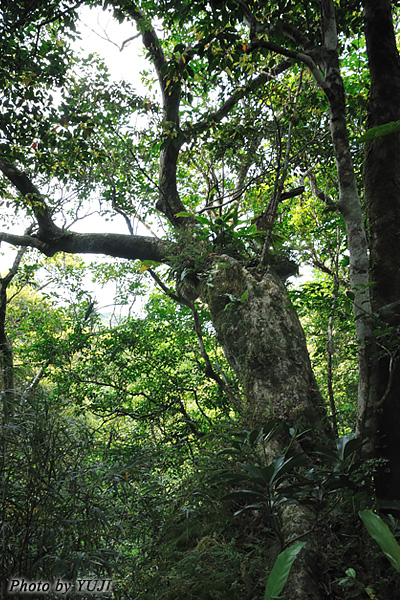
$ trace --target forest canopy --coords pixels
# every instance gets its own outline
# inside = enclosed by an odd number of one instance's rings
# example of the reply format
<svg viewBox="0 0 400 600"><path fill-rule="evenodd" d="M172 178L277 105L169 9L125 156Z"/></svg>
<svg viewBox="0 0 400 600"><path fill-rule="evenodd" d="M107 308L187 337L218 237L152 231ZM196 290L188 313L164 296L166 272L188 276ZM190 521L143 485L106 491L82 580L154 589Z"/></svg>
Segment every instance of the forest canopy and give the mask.
<svg viewBox="0 0 400 600"><path fill-rule="evenodd" d="M398 5L388 0L327 0L262 2L243 0L89 1L1 2L0 113L0 356L2 415L0 454L1 474L1 596L20 590L23 581L52 583L47 595L57 598L57 580L71 582L70 598L93 594L89 585L97 585L98 598L135 599L252 600L282 596L293 600L366 597L388 600L398 597L400 488L399 328L400 322L400 60L398 52ZM126 59L126 76L117 82L99 54L79 50L83 14L90 8L122 25L116 38L100 30L104 45L113 43Z"/></svg>

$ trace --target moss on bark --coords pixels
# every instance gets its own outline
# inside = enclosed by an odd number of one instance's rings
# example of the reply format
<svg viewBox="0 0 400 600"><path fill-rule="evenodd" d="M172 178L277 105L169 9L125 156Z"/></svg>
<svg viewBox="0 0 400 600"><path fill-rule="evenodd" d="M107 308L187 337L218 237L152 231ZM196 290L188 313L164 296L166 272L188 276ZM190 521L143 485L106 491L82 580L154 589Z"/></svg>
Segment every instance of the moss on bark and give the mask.
<svg viewBox="0 0 400 600"><path fill-rule="evenodd" d="M223 257L224 265L216 267L212 284L205 289L203 295L208 303L217 335L229 362L237 374L245 396L245 409L244 420L248 426L257 426L272 417L281 419L320 431L325 429L326 412L312 372L304 334L296 313L290 302L284 285L272 271L268 271L262 276L249 271L239 262L229 257Z"/></svg>

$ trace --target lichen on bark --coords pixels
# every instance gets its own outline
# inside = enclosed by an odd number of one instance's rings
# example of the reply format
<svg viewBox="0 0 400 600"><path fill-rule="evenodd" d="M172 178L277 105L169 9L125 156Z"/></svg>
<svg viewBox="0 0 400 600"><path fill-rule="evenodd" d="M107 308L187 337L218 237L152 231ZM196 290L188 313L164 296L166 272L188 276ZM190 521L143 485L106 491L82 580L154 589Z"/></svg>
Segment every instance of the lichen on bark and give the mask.
<svg viewBox="0 0 400 600"><path fill-rule="evenodd" d="M272 270L267 270L262 274L246 269L242 263L225 255L214 268L212 286L206 286L203 295L209 306L216 332L228 360L238 377L245 397L244 420L248 426L257 426L272 417L319 431L325 430L326 411L312 372L304 334L296 313L290 301L285 287Z"/></svg>

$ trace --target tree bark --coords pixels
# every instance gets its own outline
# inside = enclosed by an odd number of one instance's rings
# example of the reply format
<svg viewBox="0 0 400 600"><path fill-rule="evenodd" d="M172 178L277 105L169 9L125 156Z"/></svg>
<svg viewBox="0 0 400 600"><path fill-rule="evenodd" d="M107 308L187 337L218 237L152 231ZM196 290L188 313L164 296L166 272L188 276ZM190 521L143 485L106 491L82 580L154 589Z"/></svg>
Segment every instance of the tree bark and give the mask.
<svg viewBox="0 0 400 600"><path fill-rule="evenodd" d="M204 288L203 296L208 304L218 339L222 346L228 361L238 377L243 393L242 421L247 428L256 428L272 418L289 422L292 426L309 430L313 444L331 435L325 405L316 384L310 362L304 333L297 315L289 300L285 286L273 271L267 270L263 276L247 269L239 262L229 256L222 256L214 270L212 285ZM282 530L282 540L287 547L300 536L307 543L292 568L285 592L292 600L321 600L326 596L320 585L318 566L321 562L321 541L314 533L315 517L305 506L286 505L281 512ZM287 439L276 439L265 450L269 459L286 451ZM299 453L309 448L298 448Z"/></svg>
<svg viewBox="0 0 400 600"><path fill-rule="evenodd" d="M358 366L359 372L357 426L358 434L369 441L367 453L372 454L376 431L376 408L377 404L375 356L373 340L372 311L369 270L368 245L363 213L357 187L357 183L350 148L347 128L346 97L344 84L341 75L338 51L338 39L336 25L335 8L332 0L321 0L322 29L324 48L318 60L324 76L323 90L329 103L330 126L338 177L339 195L338 207L345 223L350 257L350 277L351 289L354 297L353 306L358 346Z"/></svg>
<svg viewBox="0 0 400 600"><path fill-rule="evenodd" d="M4 393L4 406L8 405L12 402L14 393L14 377L13 354L11 345L6 333L5 321L6 317L7 291L7 285L4 284L4 280L1 280L0 291L0 360L1 382L1 388L2 396Z"/></svg>
<svg viewBox="0 0 400 600"><path fill-rule="evenodd" d="M289 299L284 285L272 271L267 271L263 276L250 272L239 262L229 256L223 256L220 260L224 265L216 266L212 286L205 289L204 296L208 304L219 341L223 348L228 361L236 373L242 388L245 401L243 409L243 419L247 426L254 427L273 417L307 428L312 428L316 437L327 430L327 416L323 400L316 385L309 358L304 333L297 315Z"/></svg>
<svg viewBox="0 0 400 600"><path fill-rule="evenodd" d="M14 370L13 349L7 335L6 326L7 292L8 287L17 273L20 263L25 252L25 248L21 248L18 252L16 257L12 266L4 277L0 277L0 390L3 396L3 411L4 419L7 420L7 414L12 407L15 393Z"/></svg>
<svg viewBox="0 0 400 600"><path fill-rule="evenodd" d="M378 399L377 420L377 440L376 455L388 461L386 467L380 469L376 477L377 496L380 500L389 504L394 500L400 503L400 462L399 458L400 438L400 371L398 334L400 323L400 133L395 133L367 142L364 168L365 198L370 230L370 250L373 310L382 318L377 327L389 331L389 335L379 338L377 382ZM374 127L400 119L400 58L397 50L390 0L364 0L365 33L370 74L370 95L368 109L368 128Z"/></svg>
<svg viewBox="0 0 400 600"><path fill-rule="evenodd" d="M358 433L364 437L374 440L376 433L376 407L377 403L372 335L373 328L371 320L372 312L370 289L368 246L363 212L357 188L357 183L348 139L346 109L346 96L340 68L335 8L334 0L320 0L322 44L317 46L304 33L292 26L285 24L283 31L290 41L296 43L298 50L291 50L264 39L253 39L250 49L260 47L293 59L308 66L316 82L327 98L329 105L329 115L331 134L338 175L339 197L338 207L345 222L350 256L350 282L354 297L353 304L358 346L359 387L358 392ZM373 440L369 452L373 449Z"/></svg>

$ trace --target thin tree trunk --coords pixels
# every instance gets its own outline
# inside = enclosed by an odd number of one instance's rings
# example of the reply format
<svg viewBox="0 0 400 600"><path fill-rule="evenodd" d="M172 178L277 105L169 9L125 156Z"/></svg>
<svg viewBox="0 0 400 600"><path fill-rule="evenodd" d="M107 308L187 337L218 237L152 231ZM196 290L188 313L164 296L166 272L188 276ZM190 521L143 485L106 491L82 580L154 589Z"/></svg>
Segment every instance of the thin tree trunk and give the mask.
<svg viewBox="0 0 400 600"><path fill-rule="evenodd" d="M7 336L5 324L7 296L7 286L3 284L3 279L0 286L0 360L1 382L1 388L3 399L3 407L4 413L7 413L7 407L12 404L14 389L14 378L13 355L12 348Z"/></svg>
<svg viewBox="0 0 400 600"><path fill-rule="evenodd" d="M14 371L13 352L12 347L7 335L6 328L7 292L8 285L9 286L16 274L23 256L27 248L21 248L18 252L13 264L6 276L0 278L0 378L0 391L2 392L3 408L3 417L7 421L7 413L12 408L14 397ZM26 234L30 233L30 229L28 229Z"/></svg>
<svg viewBox="0 0 400 600"><path fill-rule="evenodd" d="M333 0L321 0L323 34L325 46L325 54L321 64L325 79L323 88L329 103L330 126L337 169L339 190L339 201L338 206L345 223L350 257L350 279L352 292L354 296L353 304L358 347L359 384L358 389L358 414L357 427L359 434L370 442L367 452L372 454L376 432L376 409L377 405L375 355L372 332L372 310L370 288L368 246L364 220L350 148L347 129L345 89L340 71L335 13Z"/></svg>
<svg viewBox="0 0 400 600"><path fill-rule="evenodd" d="M327 330L328 337L326 345L327 357L327 383L329 404L333 430L336 438L338 437L338 430L337 415L333 385L333 370L332 361L334 349L333 333L334 317L336 309L338 289L339 289L338 272L338 251L335 257L335 265L333 266L334 272L333 280L332 303L328 321L328 332Z"/></svg>

